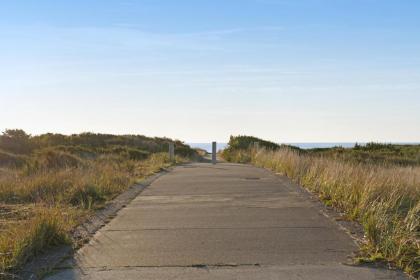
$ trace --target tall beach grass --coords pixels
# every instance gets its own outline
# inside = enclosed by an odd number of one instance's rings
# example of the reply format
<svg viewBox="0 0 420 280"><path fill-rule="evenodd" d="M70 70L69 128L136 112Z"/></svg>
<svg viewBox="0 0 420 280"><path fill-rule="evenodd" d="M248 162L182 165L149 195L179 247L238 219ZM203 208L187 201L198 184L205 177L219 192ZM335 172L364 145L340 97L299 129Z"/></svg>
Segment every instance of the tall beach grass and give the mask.
<svg viewBox="0 0 420 280"><path fill-rule="evenodd" d="M94 210L103 207L107 202L142 178L170 165L169 157L166 153L151 154L148 159L141 161L127 160L119 157L111 156L100 157L96 160L82 161L82 165L78 167L65 166L62 162L55 168L49 167L31 171L16 169L11 169L0 177L0 272L12 272L22 266L25 262L36 254L52 246L70 241L69 232Z"/></svg>
<svg viewBox="0 0 420 280"><path fill-rule="evenodd" d="M383 259L418 277L420 268L420 167L407 167L359 163L306 154L287 147L281 147L277 149L254 148L231 150L223 155L231 161L238 162L248 162L287 176L300 185L317 194L326 204L330 205L343 212L350 220L356 220L362 224L365 230L365 243L362 248L365 259Z"/></svg>
<svg viewBox="0 0 420 280"><path fill-rule="evenodd" d="M0 280L16 272L30 259L47 248L60 244L71 242L71 231L97 209L104 207L106 203L143 178L173 164L166 151L171 140L164 138L151 138L133 135L119 136L88 133L68 136L55 134L47 134L33 137L20 130L7 130L0 137ZM179 141L174 141L176 148L176 162L184 162L195 156L196 152Z"/></svg>

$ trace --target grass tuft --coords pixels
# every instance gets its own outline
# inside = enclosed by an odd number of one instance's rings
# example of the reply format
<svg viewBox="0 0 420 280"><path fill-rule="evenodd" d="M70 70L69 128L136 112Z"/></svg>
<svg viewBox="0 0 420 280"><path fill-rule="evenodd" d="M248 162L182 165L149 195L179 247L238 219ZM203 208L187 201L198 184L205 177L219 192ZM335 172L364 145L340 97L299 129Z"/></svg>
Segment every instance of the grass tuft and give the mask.
<svg viewBox="0 0 420 280"><path fill-rule="evenodd" d="M0 267L1 271L9 271L24 264L27 260L46 249L52 246L69 242L67 232L73 223L69 216L63 215L60 209L54 208L38 207L34 213L34 218L24 221L22 221L15 225L2 230L2 234L0 237Z"/></svg>

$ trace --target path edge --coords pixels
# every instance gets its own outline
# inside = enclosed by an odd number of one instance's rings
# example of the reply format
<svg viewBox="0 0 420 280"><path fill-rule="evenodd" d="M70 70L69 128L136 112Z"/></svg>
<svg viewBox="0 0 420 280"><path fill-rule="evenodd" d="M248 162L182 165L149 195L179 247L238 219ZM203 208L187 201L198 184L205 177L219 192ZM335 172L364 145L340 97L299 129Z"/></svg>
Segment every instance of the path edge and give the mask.
<svg viewBox="0 0 420 280"><path fill-rule="evenodd" d="M48 249L44 252L36 256L23 267L17 275L14 276L10 279L28 279L33 280L42 279L48 274L54 270L61 262L69 257L90 240L96 232L112 220L117 214L121 210L155 181L161 177L171 172L176 166L171 166L167 168L163 168L158 172L143 179L139 182L133 185L110 201L101 209L96 211L90 216L80 225L75 228L70 234L72 244L58 246Z"/></svg>
<svg viewBox="0 0 420 280"><path fill-rule="evenodd" d="M332 206L328 206L323 202L318 193L314 192L303 186L284 174L276 172L270 169L250 164L248 165L267 171L276 177L279 182L286 180L298 193L302 195L311 202L316 210L330 221L337 226L338 229L346 234L358 248L357 250L352 252L349 256L349 262L340 263L343 265L358 267L364 267L388 270L389 271L395 271L403 275L408 279L415 279L414 277L408 274L391 263L384 261L375 261L367 263L359 262L356 261L358 257L362 256L362 248L366 243L365 230L359 221L346 218L346 213L342 212L338 209Z"/></svg>

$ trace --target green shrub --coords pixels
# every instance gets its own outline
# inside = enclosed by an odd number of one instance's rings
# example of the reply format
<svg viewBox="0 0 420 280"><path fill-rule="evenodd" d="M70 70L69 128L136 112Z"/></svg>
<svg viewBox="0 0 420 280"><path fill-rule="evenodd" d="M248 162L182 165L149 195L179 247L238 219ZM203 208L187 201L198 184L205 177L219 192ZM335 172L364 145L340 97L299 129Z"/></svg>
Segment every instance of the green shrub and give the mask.
<svg viewBox="0 0 420 280"><path fill-rule="evenodd" d="M70 203L75 206L77 206L86 209L93 209L93 208L95 204L104 202L105 200L104 194L101 192L100 188L94 185L88 184L90 185L84 185L77 188L73 189L70 199Z"/></svg>
<svg viewBox="0 0 420 280"><path fill-rule="evenodd" d="M82 160L76 156L68 153L53 149L45 149L37 152L32 158L29 168L32 170L37 170L41 169L45 170L52 169L75 168L83 165Z"/></svg>
<svg viewBox="0 0 420 280"><path fill-rule="evenodd" d="M272 149L276 149L280 147L280 145L273 142L268 141L260 139L255 137L249 136L230 136L230 139L228 144L228 148L239 150L245 150L251 147L254 143L258 143L258 146L261 148Z"/></svg>
<svg viewBox="0 0 420 280"><path fill-rule="evenodd" d="M10 153L4 152L0 150L0 167L18 168L23 166L27 161L27 157Z"/></svg>
<svg viewBox="0 0 420 280"><path fill-rule="evenodd" d="M0 137L0 149L9 152L19 154L26 154L31 152L35 147L35 146L31 140L31 136L27 134L22 130L18 129L6 129Z"/></svg>
<svg viewBox="0 0 420 280"><path fill-rule="evenodd" d="M149 155L149 153L145 151L140 150L132 148L128 148L127 150L128 156L129 159L134 160L142 160L146 159Z"/></svg>
<svg viewBox="0 0 420 280"><path fill-rule="evenodd" d="M258 148L258 149L275 150L287 147L293 150L298 151L303 153L304 151L297 147L282 144L282 145L251 136L231 136L227 147L222 152L222 156L225 160L242 163L249 163L251 159L249 155L251 150Z"/></svg>
<svg viewBox="0 0 420 280"><path fill-rule="evenodd" d="M307 150L307 153L319 156L343 160L353 162L379 165L394 166L398 165L403 166L407 166L420 165L420 145L398 145L374 143L369 143L364 146L358 144L353 148L346 148L338 147L318 149L311 149Z"/></svg>

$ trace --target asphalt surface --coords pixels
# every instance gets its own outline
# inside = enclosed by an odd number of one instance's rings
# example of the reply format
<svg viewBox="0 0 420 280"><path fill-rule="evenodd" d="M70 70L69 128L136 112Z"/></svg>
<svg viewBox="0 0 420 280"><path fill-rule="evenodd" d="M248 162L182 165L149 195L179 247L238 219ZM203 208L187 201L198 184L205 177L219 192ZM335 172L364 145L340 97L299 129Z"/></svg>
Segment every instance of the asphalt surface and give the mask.
<svg viewBox="0 0 420 280"><path fill-rule="evenodd" d="M78 251L74 258L61 264L57 272L46 279L201 279L321 279L407 279L402 273L378 268L351 266L351 255L358 249L353 240L334 222L321 213L319 206L305 195L285 177L279 177L268 171L250 166L224 163L213 165L206 163L198 163L178 167L155 181L126 207L109 223L96 233L93 239Z"/></svg>

